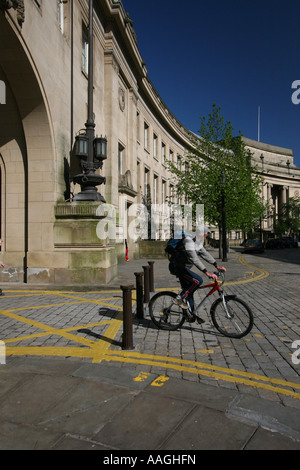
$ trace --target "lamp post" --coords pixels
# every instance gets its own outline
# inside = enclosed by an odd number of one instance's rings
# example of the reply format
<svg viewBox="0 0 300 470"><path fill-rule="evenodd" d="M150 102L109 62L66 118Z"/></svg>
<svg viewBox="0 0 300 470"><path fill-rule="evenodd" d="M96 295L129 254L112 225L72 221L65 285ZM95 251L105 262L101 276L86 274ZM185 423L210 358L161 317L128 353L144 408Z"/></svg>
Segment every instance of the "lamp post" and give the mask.
<svg viewBox="0 0 300 470"><path fill-rule="evenodd" d="M73 182L81 185L81 192L74 197L72 201L100 201L105 202L104 198L98 191L96 186L100 185L106 182L106 178L96 173L97 169L102 168L103 162L107 157L107 141L105 137L95 137L95 124L93 110L93 21L93 0L89 0L89 38L88 42L89 46L88 57L88 117L85 125L85 129L80 131L75 138L75 156L80 159L80 165L83 172L73 177Z"/></svg>

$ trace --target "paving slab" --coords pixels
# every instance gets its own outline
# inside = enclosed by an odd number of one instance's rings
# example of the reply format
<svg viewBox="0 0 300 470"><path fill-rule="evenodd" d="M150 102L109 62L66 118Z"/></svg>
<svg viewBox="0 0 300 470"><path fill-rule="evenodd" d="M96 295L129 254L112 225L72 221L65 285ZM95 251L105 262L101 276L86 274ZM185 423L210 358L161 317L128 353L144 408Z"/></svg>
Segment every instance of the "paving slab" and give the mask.
<svg viewBox="0 0 300 470"><path fill-rule="evenodd" d="M230 418L220 411L202 406L197 406L180 427L176 429L173 434L167 442L163 444L162 449L169 450L186 450L190 451L197 450L243 450L246 445L250 440L256 429L255 425L240 423Z"/></svg>
<svg viewBox="0 0 300 470"><path fill-rule="evenodd" d="M110 420L94 438L104 444L109 444L119 449L128 450L143 450L160 449L162 444L172 432L193 409L194 405L190 403L161 396L155 396L149 393L141 392L111 421Z"/></svg>
<svg viewBox="0 0 300 470"><path fill-rule="evenodd" d="M227 411L227 415L237 417L245 421L255 423L263 428L273 432L278 432L293 439L300 441L300 410L288 408L279 403L275 403L264 399L246 395L238 395L229 406Z"/></svg>

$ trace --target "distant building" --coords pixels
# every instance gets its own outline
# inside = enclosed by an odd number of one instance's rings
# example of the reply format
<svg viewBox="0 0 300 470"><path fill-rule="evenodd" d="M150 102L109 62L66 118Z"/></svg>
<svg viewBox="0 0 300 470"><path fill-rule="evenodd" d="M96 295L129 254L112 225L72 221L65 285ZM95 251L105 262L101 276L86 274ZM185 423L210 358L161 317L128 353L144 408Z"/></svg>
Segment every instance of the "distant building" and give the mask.
<svg viewBox="0 0 300 470"><path fill-rule="evenodd" d="M167 169L166 160L171 159L180 166L180 157L190 145L188 130L172 114L149 80L147 69L139 52L132 22L119 0L94 0L93 47L94 51L93 96L93 114L95 122L95 135L107 137L107 158L98 173L106 178L106 184L98 187L98 191L115 211L111 216L116 228L115 235L100 229L105 221L109 221L107 209L101 213L100 202L74 202L73 198L82 189L71 180L80 170L79 160L74 151L75 135L86 126L88 107L88 46L89 0L70 1L50 0L0 0L0 82L5 84L6 97L5 104L0 104L0 237L3 241L1 259L7 266L0 274L0 282L16 282L60 284L106 283L117 274L118 257L124 257L124 239L128 238L129 252L134 253L137 241L127 236L135 215L130 209L136 204L157 203L160 212L168 200L177 201L173 189L172 177ZM275 205L289 195L296 195L300 188L299 169L293 166L292 152L247 140L270 185L267 197L272 197Z"/></svg>
<svg viewBox="0 0 300 470"><path fill-rule="evenodd" d="M262 221L262 229L267 235L272 233L274 228L274 218L280 216L280 207L287 202L289 198L298 198L300 194L300 168L294 165L294 157L292 149L283 148L256 141L247 138L243 138L246 146L253 154L253 163L263 178L263 192L264 200L269 203L270 210Z"/></svg>

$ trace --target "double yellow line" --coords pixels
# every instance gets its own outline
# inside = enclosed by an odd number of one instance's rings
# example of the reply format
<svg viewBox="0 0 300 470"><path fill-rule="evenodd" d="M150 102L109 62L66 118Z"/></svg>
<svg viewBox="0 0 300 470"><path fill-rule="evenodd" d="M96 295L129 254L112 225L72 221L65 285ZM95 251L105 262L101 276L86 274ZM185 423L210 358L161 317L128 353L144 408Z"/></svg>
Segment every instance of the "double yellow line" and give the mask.
<svg viewBox="0 0 300 470"><path fill-rule="evenodd" d="M65 302L8 310L0 310L0 314L42 330L40 333L5 340L7 355L31 355L64 357L68 356L90 358L95 364L102 361L117 362L163 368L209 377L216 380L247 385L253 387L267 390L295 398L300 400L300 384L294 383L279 379L271 378L238 370L221 367L199 362L156 355L145 354L134 351L114 351L110 349L111 344L122 325L122 306L118 306L111 303L114 298L110 297L101 300L95 299L88 299L81 296L65 292L51 292L45 291L38 294L49 294L72 299L74 304L83 303L93 303L120 310L115 319L93 323L86 325L60 329L41 323L14 313L20 310L44 308L66 304ZM15 346L8 346L12 343L35 337L47 336L54 335L64 337L77 343L82 347L59 347L33 346L29 347ZM102 325L107 325L104 339L96 341L87 339L72 333L73 331L85 328L90 328ZM244 258L240 255L239 262L253 270L253 276L249 279L225 283L228 285L241 284L260 281L270 275L266 270L253 266L245 262ZM133 304L136 299L133 295ZM113 291L107 291L107 295Z"/></svg>
<svg viewBox="0 0 300 470"><path fill-rule="evenodd" d="M178 371L209 377L216 380L247 385L253 387L272 391L276 393L285 395L300 400L300 393L294 390L300 390L300 384L295 383L279 379L266 377L261 375L228 368L221 367L199 362L153 355L144 354L135 352L110 351L102 357L102 360L129 363L171 369Z"/></svg>

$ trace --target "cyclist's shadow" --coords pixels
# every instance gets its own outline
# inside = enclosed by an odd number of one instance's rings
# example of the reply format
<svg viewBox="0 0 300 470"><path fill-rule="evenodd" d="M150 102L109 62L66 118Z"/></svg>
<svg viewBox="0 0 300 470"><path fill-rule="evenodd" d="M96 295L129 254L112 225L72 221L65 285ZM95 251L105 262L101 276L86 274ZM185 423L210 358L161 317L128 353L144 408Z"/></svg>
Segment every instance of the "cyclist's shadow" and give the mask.
<svg viewBox="0 0 300 470"><path fill-rule="evenodd" d="M212 327L212 329L206 329L205 326L202 327L196 324L198 323L194 322L196 323L191 323L185 322L181 327L181 329L190 330L192 330L197 333L201 334L205 334L217 337L223 337L223 335L217 331L217 330Z"/></svg>

